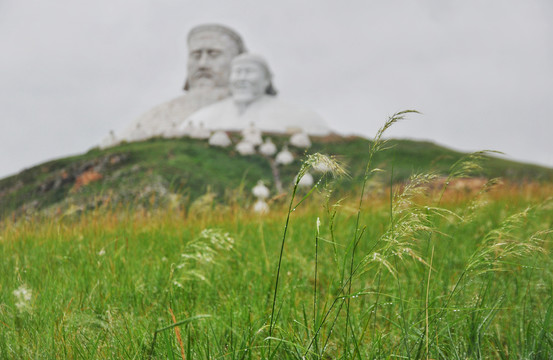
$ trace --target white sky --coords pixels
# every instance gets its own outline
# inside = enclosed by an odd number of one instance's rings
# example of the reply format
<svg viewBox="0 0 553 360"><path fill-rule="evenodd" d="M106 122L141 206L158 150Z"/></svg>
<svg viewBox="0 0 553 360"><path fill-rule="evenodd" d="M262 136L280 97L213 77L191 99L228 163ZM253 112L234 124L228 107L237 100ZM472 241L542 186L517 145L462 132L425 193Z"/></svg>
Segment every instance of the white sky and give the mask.
<svg viewBox="0 0 553 360"><path fill-rule="evenodd" d="M503 151L512 159L553 166L553 41L553 1L549 0L391 0L387 1L281 0L220 1L208 0L102 0L88 1L62 0L0 0L0 178L49 159L84 152L97 144L111 129L118 131L151 107L179 95L186 75L186 33L195 25L207 22L218 22L232 27L242 35L249 50L266 57L275 75L274 82L281 98L312 108L321 114L336 132L372 136L390 114L405 109L417 109L425 114L396 125L387 135L394 137L430 140L449 147L466 151L489 149Z"/></svg>

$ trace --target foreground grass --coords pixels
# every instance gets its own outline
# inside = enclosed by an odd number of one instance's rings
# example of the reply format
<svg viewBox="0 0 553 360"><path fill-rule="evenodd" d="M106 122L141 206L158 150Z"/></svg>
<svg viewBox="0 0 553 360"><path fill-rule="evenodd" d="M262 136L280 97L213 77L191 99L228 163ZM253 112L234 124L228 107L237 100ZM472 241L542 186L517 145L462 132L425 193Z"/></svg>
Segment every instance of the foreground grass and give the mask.
<svg viewBox="0 0 553 360"><path fill-rule="evenodd" d="M474 153L454 163L445 179L431 173L413 175L401 185L395 183L392 169L389 189L369 182L377 171L372 164L376 154L387 147L382 133L413 110L392 115L372 141L357 197L335 199L332 183L319 182L306 194L299 190L299 180L312 168L325 168L336 176L345 172L335 160L319 154L308 155L300 169L287 206L275 198L273 214L260 219L244 209L241 192L224 205L215 205L208 193L187 210L167 207L153 211L100 207L85 215L52 219L35 218L3 223L0 242L3 258L0 288L0 322L5 328L0 337L0 355L4 358L184 358L274 359L451 358L550 358L553 354L552 262L550 252L553 215L552 186L547 184L498 187L495 179L479 185L480 189L451 190L450 184L480 170L479 162L486 153Z"/></svg>
<svg viewBox="0 0 553 360"><path fill-rule="evenodd" d="M502 187L478 199L446 193L439 200L444 212L432 212L440 193L395 207L400 198L366 196L360 217L358 240L351 246L357 220L357 198L346 198L338 204L323 194L315 194L292 213L282 263L274 317L274 329L270 329L275 276L286 211L285 204L274 204L272 213L260 219L239 206L220 207L215 211L186 212L182 209L95 211L83 217L34 220L3 224L0 235L0 358L148 358L211 358L220 359L383 358L551 358L553 354L552 318L553 264L551 257L551 238L547 230L553 228L553 211L544 198L553 195L551 187ZM181 325L158 332L154 343L154 332L179 321ZM406 195L405 187L396 192L397 196ZM412 214L426 219L418 223ZM21 296L21 289L31 296Z"/></svg>

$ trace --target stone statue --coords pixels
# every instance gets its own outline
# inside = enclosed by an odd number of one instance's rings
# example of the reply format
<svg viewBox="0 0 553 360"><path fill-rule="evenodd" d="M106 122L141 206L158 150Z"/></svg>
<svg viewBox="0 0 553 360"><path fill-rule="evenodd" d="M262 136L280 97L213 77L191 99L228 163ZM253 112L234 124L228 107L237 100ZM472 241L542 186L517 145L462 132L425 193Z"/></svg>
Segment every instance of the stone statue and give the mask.
<svg viewBox="0 0 553 360"><path fill-rule="evenodd" d="M303 131L308 134L320 136L329 134L330 132L323 119L315 113L302 107L283 102L276 98L276 91L272 83L272 74L266 61L260 56L249 54L242 54L233 59L231 66L230 79L230 89L232 97L205 107L192 114L188 119L194 123L203 122L207 128L215 130L226 130L241 131L253 123L257 129L265 132L294 133Z"/></svg>
<svg viewBox="0 0 553 360"><path fill-rule="evenodd" d="M187 66L188 73L184 89L186 93L170 101L157 106L145 113L120 135L121 140L134 141L141 140L155 136L164 136L171 137L176 135L175 131L190 114L203 107L230 96L229 87L230 65L233 58L245 51L245 46L240 36L233 30L225 26L216 24L207 24L195 27L188 33L188 46L189 54Z"/></svg>

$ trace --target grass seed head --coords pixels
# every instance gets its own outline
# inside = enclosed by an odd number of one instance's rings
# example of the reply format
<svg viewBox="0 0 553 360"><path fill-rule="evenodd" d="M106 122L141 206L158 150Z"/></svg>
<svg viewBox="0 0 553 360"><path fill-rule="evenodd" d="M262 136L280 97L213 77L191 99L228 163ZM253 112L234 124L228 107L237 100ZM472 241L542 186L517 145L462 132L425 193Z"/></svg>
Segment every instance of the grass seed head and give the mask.
<svg viewBox="0 0 553 360"><path fill-rule="evenodd" d="M314 169L315 171L322 172L329 174L335 177L339 177L346 176L347 172L344 167L335 157L322 154L318 153L308 155L303 164L298 175L300 179L305 175L310 168Z"/></svg>
<svg viewBox="0 0 553 360"><path fill-rule="evenodd" d="M13 294L16 299L15 305L17 309L20 313L27 312L31 312L32 306L31 307L32 294L32 290L28 288L26 284L22 284L21 286L13 291Z"/></svg>

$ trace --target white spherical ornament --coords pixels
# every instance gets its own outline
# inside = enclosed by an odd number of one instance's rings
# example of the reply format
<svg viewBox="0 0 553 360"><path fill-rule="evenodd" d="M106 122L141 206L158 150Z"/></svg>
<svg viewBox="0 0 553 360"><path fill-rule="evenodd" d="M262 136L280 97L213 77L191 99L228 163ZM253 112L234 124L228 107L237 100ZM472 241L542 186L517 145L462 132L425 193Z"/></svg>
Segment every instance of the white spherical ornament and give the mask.
<svg viewBox="0 0 553 360"><path fill-rule="evenodd" d="M116 136L113 130L112 129L109 133L109 135L101 141L99 148L101 149L105 149L116 145L120 142Z"/></svg>
<svg viewBox="0 0 553 360"><path fill-rule="evenodd" d="M269 212L269 208L268 204L264 201L260 199L253 205L253 211L256 213L261 214L265 214Z"/></svg>
<svg viewBox="0 0 553 360"><path fill-rule="evenodd" d="M311 142L309 136L304 132L293 134L290 139L290 144L296 147L301 148L307 148L311 147Z"/></svg>
<svg viewBox="0 0 553 360"><path fill-rule="evenodd" d="M259 180L257 184L252 190L253 195L257 198L260 199L266 199L268 198L270 194L270 190L265 186L262 180Z"/></svg>
<svg viewBox="0 0 553 360"><path fill-rule="evenodd" d="M254 123L251 123L250 125L241 132L243 139L243 141L246 141L251 143L255 146L261 145L263 141L262 142L261 131L257 128L256 128Z"/></svg>
<svg viewBox="0 0 553 360"><path fill-rule="evenodd" d="M255 148L253 144L245 141L241 141L241 142L237 144L236 149L241 155L251 155L255 154Z"/></svg>
<svg viewBox="0 0 553 360"><path fill-rule="evenodd" d="M267 156L272 156L276 153L277 149L275 144L272 142L270 138L267 138L263 144L259 147L259 152L264 155Z"/></svg>
<svg viewBox="0 0 553 360"><path fill-rule="evenodd" d="M314 182L313 176L309 173L308 172L303 175L298 184L298 187L302 187L304 188L313 186ZM297 175L294 181L294 182L294 184L297 179Z"/></svg>
<svg viewBox="0 0 553 360"><path fill-rule="evenodd" d="M291 164L294 160L293 154L288 150L287 146L284 146L283 150L277 154L276 158L275 160L277 164L286 165Z"/></svg>
<svg viewBox="0 0 553 360"><path fill-rule="evenodd" d="M200 122L199 127L195 128L193 132L190 135L191 138L196 139L207 139L211 136L211 132L209 129L205 128L203 123L201 123Z"/></svg>
<svg viewBox="0 0 553 360"><path fill-rule="evenodd" d="M209 145L214 146L222 147L226 147L231 146L232 142L229 137L225 132L221 131L216 131L209 139Z"/></svg>
<svg viewBox="0 0 553 360"><path fill-rule="evenodd" d="M167 128L163 130L161 134L163 138L168 138L168 139L177 137L178 135L178 127L176 123L172 121L170 127Z"/></svg>
<svg viewBox="0 0 553 360"><path fill-rule="evenodd" d="M189 137L195 132L195 128L192 122L191 120L187 121L185 125L180 127L179 128L177 131L177 135L180 136L185 137Z"/></svg>

